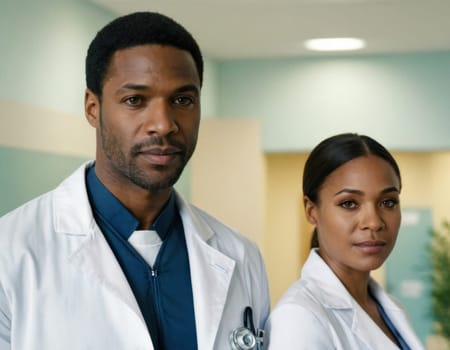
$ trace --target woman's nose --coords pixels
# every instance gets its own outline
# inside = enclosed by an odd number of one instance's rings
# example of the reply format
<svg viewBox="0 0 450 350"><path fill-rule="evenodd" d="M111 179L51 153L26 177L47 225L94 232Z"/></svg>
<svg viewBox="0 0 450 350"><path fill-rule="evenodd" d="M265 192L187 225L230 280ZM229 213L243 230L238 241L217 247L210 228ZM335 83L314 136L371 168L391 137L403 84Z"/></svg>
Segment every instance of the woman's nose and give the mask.
<svg viewBox="0 0 450 350"><path fill-rule="evenodd" d="M372 231L378 231L384 228L385 224L385 223L378 209L375 205L369 205L363 209L363 211L361 221L361 225L363 229L369 229Z"/></svg>

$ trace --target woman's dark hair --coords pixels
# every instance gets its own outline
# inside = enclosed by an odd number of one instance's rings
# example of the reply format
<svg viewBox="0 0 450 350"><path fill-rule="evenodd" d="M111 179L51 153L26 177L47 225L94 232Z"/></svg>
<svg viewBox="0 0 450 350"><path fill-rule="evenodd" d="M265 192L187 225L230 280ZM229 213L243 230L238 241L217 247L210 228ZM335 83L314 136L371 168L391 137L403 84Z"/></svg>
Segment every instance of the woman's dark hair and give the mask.
<svg viewBox="0 0 450 350"><path fill-rule="evenodd" d="M86 80L87 87L98 96L101 96L104 79L108 69L112 56L116 51L140 45L153 44L171 46L189 52L194 60L201 84L203 80L203 58L199 47L197 43L190 33L182 26L169 17L158 13L150 12L137 12L117 18L108 24L99 31L91 43L88 49L85 66Z"/></svg>
<svg viewBox="0 0 450 350"><path fill-rule="evenodd" d="M400 171L397 163L388 150L378 142L369 136L352 133L345 133L330 137L322 141L313 149L309 155L304 168L303 177L303 194L309 198L313 203L318 204L319 197L318 196L320 190L327 177L338 168L344 164L358 157L373 155L381 158L389 163L398 177L401 185L401 180ZM311 247L318 247L317 233L315 229L311 241Z"/></svg>

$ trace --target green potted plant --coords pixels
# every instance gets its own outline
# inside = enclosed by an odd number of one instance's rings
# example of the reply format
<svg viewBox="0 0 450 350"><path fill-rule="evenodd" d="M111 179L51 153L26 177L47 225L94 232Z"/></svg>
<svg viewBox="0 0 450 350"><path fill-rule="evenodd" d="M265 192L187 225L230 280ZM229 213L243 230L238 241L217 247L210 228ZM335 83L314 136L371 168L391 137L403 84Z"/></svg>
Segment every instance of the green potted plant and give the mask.
<svg viewBox="0 0 450 350"><path fill-rule="evenodd" d="M442 230L433 230L432 234L430 254L432 269L432 304L435 320L437 324L437 333L446 339L448 344L450 341L450 223L446 220L442 225Z"/></svg>

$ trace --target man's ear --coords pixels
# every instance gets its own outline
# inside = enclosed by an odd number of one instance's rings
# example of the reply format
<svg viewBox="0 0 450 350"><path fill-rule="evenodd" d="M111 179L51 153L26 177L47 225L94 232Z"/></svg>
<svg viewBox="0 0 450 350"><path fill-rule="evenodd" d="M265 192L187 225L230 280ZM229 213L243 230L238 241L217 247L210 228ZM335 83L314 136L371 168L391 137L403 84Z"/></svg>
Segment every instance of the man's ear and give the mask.
<svg viewBox="0 0 450 350"><path fill-rule="evenodd" d="M303 198L304 203L305 213L307 219L310 224L315 225L317 224L317 208L316 204L309 199L309 197L305 196Z"/></svg>
<svg viewBox="0 0 450 350"><path fill-rule="evenodd" d="M85 94L85 116L91 126L95 127L93 128L98 128L100 123L100 101L98 96L89 89L86 89Z"/></svg>

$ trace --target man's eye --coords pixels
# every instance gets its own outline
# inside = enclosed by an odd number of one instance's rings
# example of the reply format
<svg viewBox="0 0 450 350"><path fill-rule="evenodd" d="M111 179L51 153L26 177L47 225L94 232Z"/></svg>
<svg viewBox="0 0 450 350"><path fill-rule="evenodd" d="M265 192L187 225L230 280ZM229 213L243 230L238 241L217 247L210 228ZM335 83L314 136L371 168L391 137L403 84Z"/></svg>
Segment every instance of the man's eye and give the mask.
<svg viewBox="0 0 450 350"><path fill-rule="evenodd" d="M138 105L142 102L142 98L138 96L133 96L126 98L125 101L126 104L131 105L133 106Z"/></svg>
<svg viewBox="0 0 450 350"><path fill-rule="evenodd" d="M188 106L194 103L193 99L191 97L183 96L179 96L174 99L174 103L178 105L184 106Z"/></svg>
<svg viewBox="0 0 450 350"><path fill-rule="evenodd" d="M356 203L353 201L345 201L341 203L340 202L340 206L345 209L352 209L356 207Z"/></svg>

